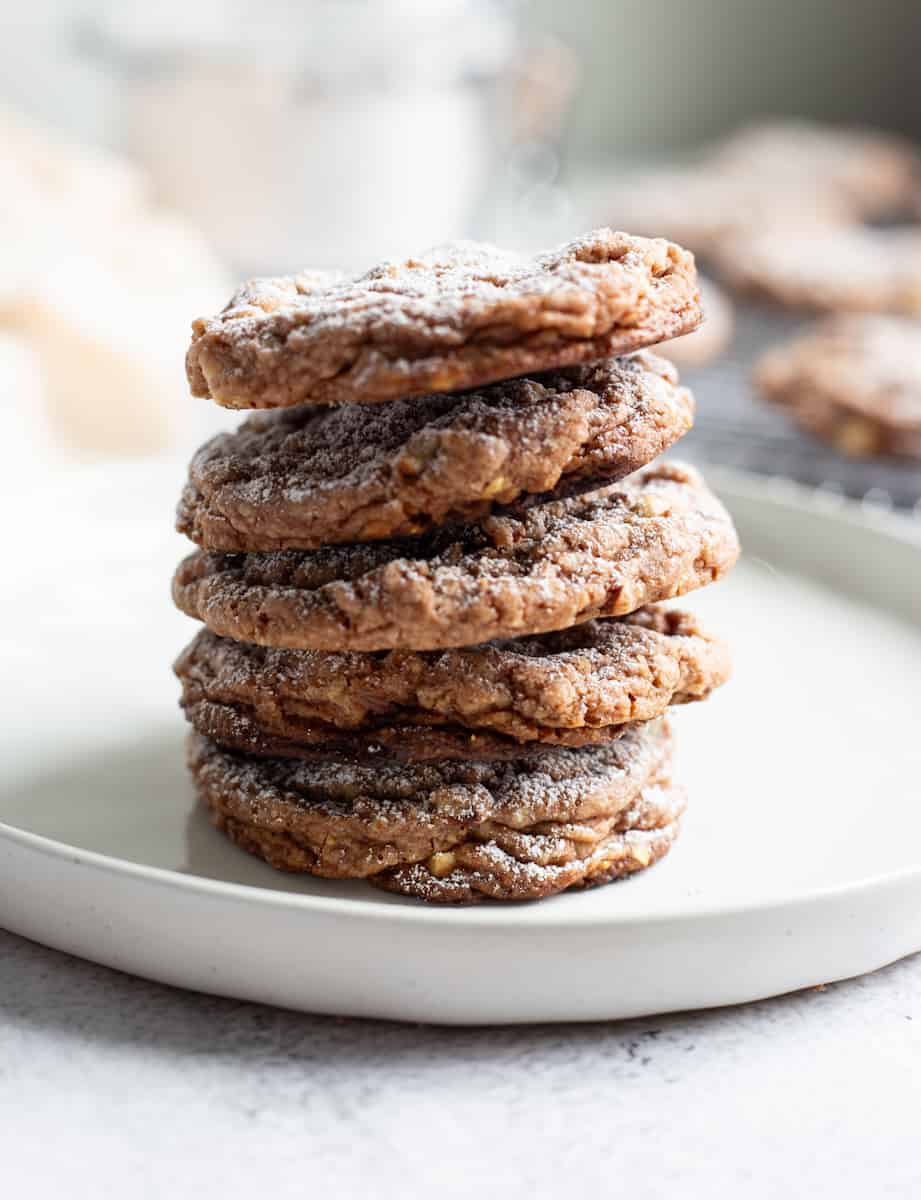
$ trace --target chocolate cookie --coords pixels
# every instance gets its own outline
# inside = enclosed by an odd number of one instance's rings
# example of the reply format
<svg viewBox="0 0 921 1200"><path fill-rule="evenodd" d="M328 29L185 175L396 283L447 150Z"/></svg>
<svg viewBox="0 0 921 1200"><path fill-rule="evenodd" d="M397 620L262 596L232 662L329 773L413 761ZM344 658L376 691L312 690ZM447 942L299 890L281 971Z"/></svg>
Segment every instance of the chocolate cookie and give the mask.
<svg viewBox="0 0 921 1200"><path fill-rule="evenodd" d="M320 549L232 555L198 551L180 563L172 585L176 605L223 637L282 648L334 650L437 649L560 629L595 617L623 615L649 603L679 595L720 577L732 566L740 550L731 519L694 469L662 463L597 493L495 517L458 530L440 530L421 538Z"/></svg>
<svg viewBox="0 0 921 1200"><path fill-rule="evenodd" d="M776 120L743 127L721 144L711 160L714 169L760 181L769 191L796 181L832 192L844 203L855 220L895 215L906 210L913 190L918 163L916 151L906 139L875 130L850 127L837 127L799 120Z"/></svg>
<svg viewBox="0 0 921 1200"><path fill-rule="evenodd" d="M689 247L697 255L708 260L716 258L726 241L757 230L817 229L851 222L850 206L832 189L811 187L795 179L776 178L767 184L761 179L715 167L708 159L684 165L655 166L620 172L597 199L597 210L605 218L652 236L668 236Z"/></svg>
<svg viewBox="0 0 921 1200"><path fill-rule="evenodd" d="M195 321L186 368L193 392L231 408L273 408L301 404L375 403L433 392L469 388L531 372L610 357L691 331L700 320L693 256L674 244L601 229L533 260L473 242L446 246L400 263L387 262L358 277L303 276L246 283L217 317Z"/></svg>
<svg viewBox="0 0 921 1200"><path fill-rule="evenodd" d="M496 900L535 900L577 887L590 888L614 882L655 864L668 853L680 833L680 818L686 807L686 792L666 778L645 787L636 806L615 818L605 818L561 826L548 824L532 830L510 831L487 842L465 841L446 854L434 854L424 861L394 868L370 877L369 882L381 889L434 903L472 903L485 898Z"/></svg>
<svg viewBox="0 0 921 1200"><path fill-rule="evenodd" d="M833 127L799 121L777 121L746 127L682 164L620 168L595 205L600 216L649 236L668 236L707 258L717 256L728 238L771 230L815 230L823 226L850 226L859 220L906 212L915 186L917 155L904 139L872 131Z"/></svg>
<svg viewBox="0 0 921 1200"><path fill-rule="evenodd" d="M878 229L854 227L821 231L765 232L731 241L723 250L720 262L726 280L739 290L765 300L790 307L833 312L894 312L921 316L921 231L914 229Z"/></svg>
<svg viewBox="0 0 921 1200"><path fill-rule="evenodd" d="M921 459L921 323L907 318L878 316L846 316L828 320L797 340L770 350L756 365L755 382L766 397L783 408L801 427L831 443L842 452L851 456L886 454Z"/></svg>
<svg viewBox="0 0 921 1200"><path fill-rule="evenodd" d="M591 621L563 631L455 650L422 652L337 653L268 649L223 639L206 630L199 633L176 662L175 670L183 685L183 707L195 729L216 741L247 752L282 757L318 757L334 749L355 756L380 756L382 750L401 759L513 757L522 753L521 743L579 746L610 740L626 722L650 720L662 714L669 705L704 699L730 676L730 659L726 645L701 629L692 614L648 607L623 618Z"/></svg>
<svg viewBox="0 0 921 1200"><path fill-rule="evenodd" d="M684 804L683 794L668 783L672 738L665 720L631 726L621 739L603 747L578 750L548 749L512 763L452 762L408 765L384 761L366 765L335 759L322 763L244 757L193 733L189 740L189 764L199 797L215 823L239 845L280 869L336 878L366 878L377 885L432 900L527 899L545 896L577 884L606 881L650 864L671 846Z"/></svg>
<svg viewBox="0 0 921 1200"><path fill-rule="evenodd" d="M323 545L417 534L437 525L477 519L526 495L568 495L619 479L648 463L692 426L694 402L669 362L642 352L634 356L568 368L488 386L480 391L431 395L369 408L351 405L331 409L306 406L253 416L237 432L218 435L196 453L179 508L177 527L205 548L227 551L317 548Z"/></svg>

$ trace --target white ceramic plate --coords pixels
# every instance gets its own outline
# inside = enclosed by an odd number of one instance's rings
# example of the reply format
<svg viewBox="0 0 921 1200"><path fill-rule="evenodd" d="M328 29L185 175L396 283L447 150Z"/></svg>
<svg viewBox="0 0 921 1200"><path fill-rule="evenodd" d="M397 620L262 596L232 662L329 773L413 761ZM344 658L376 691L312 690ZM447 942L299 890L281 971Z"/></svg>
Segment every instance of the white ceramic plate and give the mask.
<svg viewBox="0 0 921 1200"><path fill-rule="evenodd" d="M737 518L748 556L728 581L686 599L736 644L737 678L709 702L678 711L679 770L692 796L683 836L665 863L623 884L528 905L441 909L378 893L367 886L281 876L230 846L197 812L182 766L182 730L169 662L193 626L169 607L167 578L184 545L169 529L169 514L182 473L175 464L70 475L7 551L8 575L0 601L0 646L6 681L0 774L0 924L41 942L124 970L185 987L320 1012L460 1023L612 1018L743 1001L865 972L921 948L921 734L917 696L921 675L921 545L911 524L782 484L720 476L721 489Z"/></svg>

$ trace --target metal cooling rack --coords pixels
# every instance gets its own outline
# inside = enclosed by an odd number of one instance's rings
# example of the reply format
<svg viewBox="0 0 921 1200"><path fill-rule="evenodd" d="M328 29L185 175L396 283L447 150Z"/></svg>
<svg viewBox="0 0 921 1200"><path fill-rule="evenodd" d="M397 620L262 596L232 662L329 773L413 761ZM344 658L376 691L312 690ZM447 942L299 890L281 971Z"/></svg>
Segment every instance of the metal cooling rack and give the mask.
<svg viewBox="0 0 921 1200"><path fill-rule="evenodd" d="M787 477L815 487L865 501L869 504L908 510L921 520L921 464L887 459L850 460L797 429L784 415L758 396L751 383L752 364L764 350L801 332L805 323L802 317L736 305L736 328L730 350L718 361L703 369L682 371L682 379L693 389L697 402L696 428L677 447L678 454L702 463L722 464L766 475Z"/></svg>

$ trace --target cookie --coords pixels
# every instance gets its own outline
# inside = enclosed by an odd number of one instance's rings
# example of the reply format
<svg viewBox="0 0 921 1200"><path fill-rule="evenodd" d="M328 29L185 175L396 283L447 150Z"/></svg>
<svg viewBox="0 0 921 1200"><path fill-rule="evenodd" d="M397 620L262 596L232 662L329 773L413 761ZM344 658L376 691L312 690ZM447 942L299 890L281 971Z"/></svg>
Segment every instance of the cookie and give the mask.
<svg viewBox="0 0 921 1200"><path fill-rule="evenodd" d="M800 181L777 178L767 185L764 180L714 167L708 160L693 163L641 168L621 172L604 188L595 205L604 218L636 230L645 235L673 238L707 261L716 259L724 243L738 236L767 229L817 229L851 223L850 205L832 190L807 186Z"/></svg>
<svg viewBox="0 0 921 1200"><path fill-rule="evenodd" d="M178 511L177 528L205 548L225 551L311 549L322 545L413 535L439 525L479 519L525 495L569 495L619 479L647 464L691 427L694 403L670 363L648 353L493 384L475 392L443 393L376 406L302 407L254 415L235 432L218 435L196 453Z"/></svg>
<svg viewBox="0 0 921 1200"><path fill-rule="evenodd" d="M485 895L500 899L529 899L549 895L575 885L604 881L646 866L664 853L675 838L685 797L668 783L672 738L666 721L632 725L623 737L603 747L578 750L547 749L514 762L356 763L334 758L322 763L243 757L193 733L189 741L189 764L196 788L214 823L239 845L279 869L336 878L364 878L380 886L433 900L469 901Z"/></svg>
<svg viewBox="0 0 921 1200"><path fill-rule="evenodd" d="M826 226L849 226L864 219L907 212L915 185L917 158L912 147L902 139L874 131L827 126L801 121L776 121L743 128L724 141L709 147L687 162L622 169L602 191L593 207L605 218L649 236L671 237L703 257L714 258L728 239L769 230L814 230Z"/></svg>
<svg viewBox="0 0 921 1200"><path fill-rule="evenodd" d="M368 758L385 753L402 759L511 757L521 754L521 743L580 746L610 740L625 723L656 718L669 706L703 699L730 676L730 659L726 645L702 629L692 614L650 607L619 619L590 621L563 631L456 650L423 652L339 653L269 649L222 639L204 629L178 658L175 669L183 687L183 707L194 728L218 742L253 754L317 758L330 750Z"/></svg>
<svg viewBox="0 0 921 1200"><path fill-rule="evenodd" d="M258 757L324 761L334 754L348 760L367 763L384 759L413 763L465 760L499 761L520 760L541 747L541 743L521 744L503 735L485 731L470 731L458 725L380 724L367 730L345 730L331 727L301 725L294 740L266 732L258 723L252 711L202 698L185 704L186 716L196 731L219 745ZM580 741L578 732L564 744L575 747L612 741L621 734L622 726L601 731L587 731Z"/></svg>
<svg viewBox="0 0 921 1200"><path fill-rule="evenodd" d="M741 128L718 147L710 162L715 169L761 181L768 188L776 188L778 180L787 185L797 180L837 195L855 220L892 216L907 210L914 186L918 162L913 146L903 138L871 129L832 126L800 120L769 121Z"/></svg>
<svg viewBox="0 0 921 1200"><path fill-rule="evenodd" d="M820 231L777 232L769 231L732 241L723 250L720 261L724 278L735 288L756 298L794 308L833 312L891 312L921 316L921 229L879 229L855 227Z"/></svg>
<svg viewBox="0 0 921 1200"><path fill-rule="evenodd" d="M194 395L208 397L229 408L274 408L300 404L376 403L434 392L471 388L527 373L611 357L691 331L700 320L693 256L674 244L601 229L531 260L490 246L467 242L441 247L402 262L386 262L357 277L316 275L250 281L218 316L194 322L186 369Z"/></svg>
<svg viewBox="0 0 921 1200"><path fill-rule="evenodd" d="M223 637L282 648L326 650L438 649L560 629L595 617L622 615L659 600L677 596L720 577L733 565L740 549L731 519L695 470L675 464L659 464L599 492L482 520L475 525L398 542L375 542L310 551L286 551L232 555L198 550L179 565L172 584L176 606Z"/></svg>
<svg viewBox="0 0 921 1200"><path fill-rule="evenodd" d="M734 322L733 305L723 289L708 279L701 282L701 294L704 319L701 325L691 333L665 343L656 349L661 354L683 370L703 367L721 356L727 348L732 338Z"/></svg>
<svg viewBox="0 0 921 1200"><path fill-rule="evenodd" d="M756 365L755 383L766 397L783 408L797 424L851 456L885 454L921 459L921 323L905 318L882 316L844 316L830 319L798 339L770 350Z"/></svg>
<svg viewBox="0 0 921 1200"><path fill-rule="evenodd" d="M513 831L484 842L467 840L445 855L434 854L427 860L381 872L368 880L378 888L433 903L473 903L485 898L496 900L536 900L577 887L586 888L609 884L652 866L668 853L680 833L680 818L686 807L685 790L665 779L645 787L635 808L616 817L559 826L549 824L534 830Z"/></svg>

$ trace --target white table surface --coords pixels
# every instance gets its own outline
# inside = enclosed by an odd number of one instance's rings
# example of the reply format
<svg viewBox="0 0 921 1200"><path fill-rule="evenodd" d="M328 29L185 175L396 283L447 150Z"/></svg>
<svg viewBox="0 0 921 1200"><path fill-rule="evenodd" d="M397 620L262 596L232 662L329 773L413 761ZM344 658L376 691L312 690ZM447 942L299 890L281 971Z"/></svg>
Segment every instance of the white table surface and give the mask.
<svg viewBox="0 0 921 1200"><path fill-rule="evenodd" d="M921 1193L921 955L861 979L738 1008L614 1024L464 1030L318 1018L172 990L90 965L0 931L0 1193L16 1198L194 1197L198 1200L264 1197L399 1198L624 1196L774 1200L778 1197L915 1197Z"/></svg>

